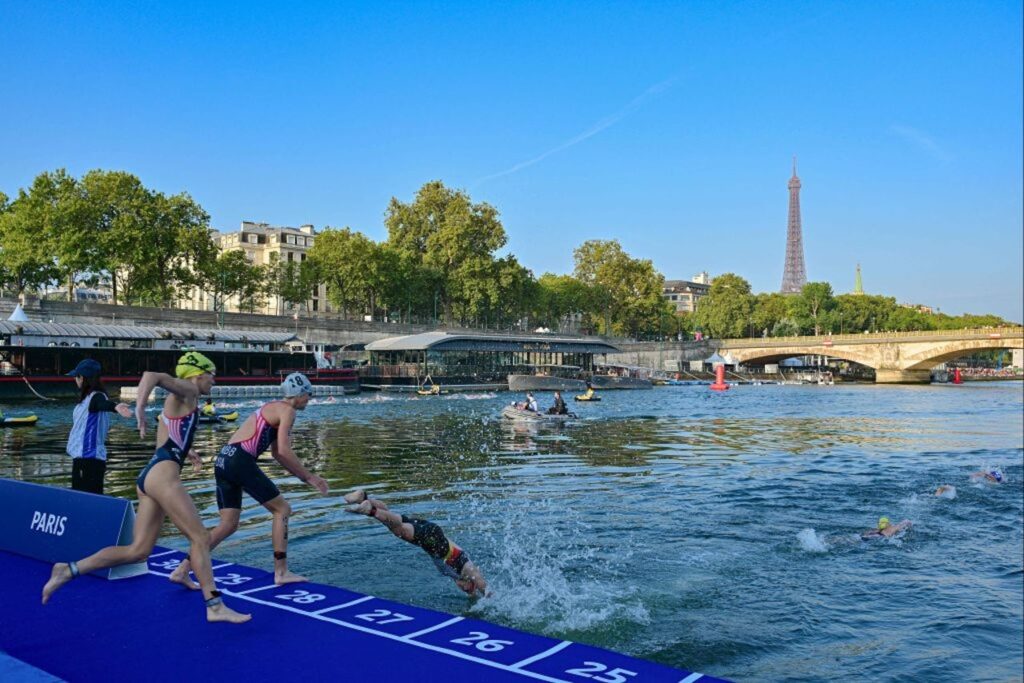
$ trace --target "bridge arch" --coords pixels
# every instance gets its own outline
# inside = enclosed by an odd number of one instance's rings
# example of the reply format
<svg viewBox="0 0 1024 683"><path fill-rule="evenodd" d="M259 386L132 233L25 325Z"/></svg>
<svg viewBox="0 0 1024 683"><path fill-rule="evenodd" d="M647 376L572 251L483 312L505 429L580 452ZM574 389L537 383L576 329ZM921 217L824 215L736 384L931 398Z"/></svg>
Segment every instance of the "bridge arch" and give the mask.
<svg viewBox="0 0 1024 683"><path fill-rule="evenodd" d="M755 364L776 363L786 359L800 356L819 355L855 363L875 369L875 360L873 355L865 353L859 353L853 348L843 348L837 349L822 345L804 347L761 349L729 349L728 353L741 364Z"/></svg>
<svg viewBox="0 0 1024 683"><path fill-rule="evenodd" d="M1017 349L1021 348L1021 341L1010 339L990 339L986 340L968 340L936 345L931 348L911 354L904 358L907 370L929 370L940 364L979 352Z"/></svg>

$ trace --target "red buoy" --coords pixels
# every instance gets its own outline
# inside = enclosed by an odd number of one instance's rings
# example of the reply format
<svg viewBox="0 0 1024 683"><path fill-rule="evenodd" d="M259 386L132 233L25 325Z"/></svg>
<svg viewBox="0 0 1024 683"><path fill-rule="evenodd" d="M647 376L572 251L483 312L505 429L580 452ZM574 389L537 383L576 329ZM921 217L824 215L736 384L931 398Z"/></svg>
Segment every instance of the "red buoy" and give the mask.
<svg viewBox="0 0 1024 683"><path fill-rule="evenodd" d="M963 382L960 367L954 368L953 384L962 384Z"/></svg>
<svg viewBox="0 0 1024 683"><path fill-rule="evenodd" d="M724 365L717 365L715 368L716 374L716 378L714 383L709 386L711 390L721 391L729 389L729 387L725 382L724 378L725 374L725 369Z"/></svg>

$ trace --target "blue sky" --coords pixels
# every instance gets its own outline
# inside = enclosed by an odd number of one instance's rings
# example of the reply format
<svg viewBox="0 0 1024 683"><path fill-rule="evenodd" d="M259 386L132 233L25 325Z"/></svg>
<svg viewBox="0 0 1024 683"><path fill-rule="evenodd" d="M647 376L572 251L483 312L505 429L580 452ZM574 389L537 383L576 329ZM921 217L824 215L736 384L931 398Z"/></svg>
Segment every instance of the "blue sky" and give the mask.
<svg viewBox="0 0 1024 683"><path fill-rule="evenodd" d="M669 278L687 278L700 271L740 273L759 291L777 291L782 278L791 156L798 155L808 277L850 292L859 261L866 291L939 307L943 312L993 312L1019 321L1024 318L1022 174L1022 19L1020 2L782 3L665 2L369 3L30 3L6 3L0 29L0 188L12 195L43 170L65 167L77 175L94 168L129 170L168 194L187 190L208 210L217 229L235 229L241 220L351 227L384 240L383 212L392 195L407 202L424 182L437 178L499 208L509 239L508 249L536 273L572 271L572 249L587 239L618 239L633 256L648 258Z"/></svg>

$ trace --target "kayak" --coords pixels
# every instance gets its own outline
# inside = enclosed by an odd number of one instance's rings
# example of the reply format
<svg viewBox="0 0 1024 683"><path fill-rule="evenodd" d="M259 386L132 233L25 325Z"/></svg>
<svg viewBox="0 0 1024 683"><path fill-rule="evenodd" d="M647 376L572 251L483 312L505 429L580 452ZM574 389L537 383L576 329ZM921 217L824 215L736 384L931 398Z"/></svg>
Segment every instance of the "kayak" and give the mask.
<svg viewBox="0 0 1024 683"><path fill-rule="evenodd" d="M513 406L505 406L501 413L504 418L517 421L540 423L563 423L577 417L574 413L559 415L555 415L544 413L539 413L517 408Z"/></svg>
<svg viewBox="0 0 1024 683"><path fill-rule="evenodd" d="M445 394L450 393L444 390L437 392L432 391L428 390L417 390L417 394L421 396L431 396Z"/></svg>
<svg viewBox="0 0 1024 683"><path fill-rule="evenodd" d="M239 416L238 411L232 411L234 412L211 415L206 415L200 414L199 419L199 424L221 424L227 422L233 422L237 420ZM155 419L159 420L160 414L155 415Z"/></svg>
<svg viewBox="0 0 1024 683"><path fill-rule="evenodd" d="M218 424L226 422L232 422L238 420L239 414L237 411L232 411L234 412L212 415L200 415L199 423L204 424Z"/></svg>
<svg viewBox="0 0 1024 683"><path fill-rule="evenodd" d="M601 401L601 397L596 395L589 398L584 395L578 395L574 397L574 400L584 402L590 402Z"/></svg>
<svg viewBox="0 0 1024 683"><path fill-rule="evenodd" d="M0 427L8 427L29 426L33 425L37 422L38 418L36 415L27 415L29 416L15 417L7 417L0 420Z"/></svg>

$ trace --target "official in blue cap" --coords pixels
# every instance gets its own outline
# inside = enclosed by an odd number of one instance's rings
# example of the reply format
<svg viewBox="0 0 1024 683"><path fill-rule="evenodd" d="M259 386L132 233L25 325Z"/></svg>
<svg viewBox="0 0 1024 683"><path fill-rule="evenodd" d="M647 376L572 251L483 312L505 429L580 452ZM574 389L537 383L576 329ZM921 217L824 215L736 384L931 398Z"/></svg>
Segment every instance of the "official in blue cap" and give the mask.
<svg viewBox="0 0 1024 683"><path fill-rule="evenodd" d="M110 413L115 412L126 418L133 416L128 404L114 402L109 399L100 377L102 368L99 362L93 359L84 359L67 375L74 377L80 393L78 402L73 413L73 423L65 452L73 459L72 474L72 489L99 494L103 493L107 453L105 442L110 423Z"/></svg>
<svg viewBox="0 0 1024 683"><path fill-rule="evenodd" d="M81 360L74 369L66 374L69 376L93 379L98 378L101 372L101 366L99 362L90 358Z"/></svg>

